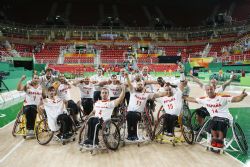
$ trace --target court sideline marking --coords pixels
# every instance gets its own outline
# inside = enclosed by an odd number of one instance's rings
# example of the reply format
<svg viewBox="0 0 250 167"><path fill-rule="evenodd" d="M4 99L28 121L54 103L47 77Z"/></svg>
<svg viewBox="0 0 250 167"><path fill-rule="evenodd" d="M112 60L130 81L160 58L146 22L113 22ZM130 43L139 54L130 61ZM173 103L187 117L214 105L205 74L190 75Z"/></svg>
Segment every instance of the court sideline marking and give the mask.
<svg viewBox="0 0 250 167"><path fill-rule="evenodd" d="M14 122L15 120L14 118L14 120L10 122L2 127L0 127L0 130L8 126Z"/></svg>
<svg viewBox="0 0 250 167"><path fill-rule="evenodd" d="M0 164L4 162L17 148L21 146L20 145L26 140L22 139L22 141L21 141L12 148L1 160L0 158Z"/></svg>

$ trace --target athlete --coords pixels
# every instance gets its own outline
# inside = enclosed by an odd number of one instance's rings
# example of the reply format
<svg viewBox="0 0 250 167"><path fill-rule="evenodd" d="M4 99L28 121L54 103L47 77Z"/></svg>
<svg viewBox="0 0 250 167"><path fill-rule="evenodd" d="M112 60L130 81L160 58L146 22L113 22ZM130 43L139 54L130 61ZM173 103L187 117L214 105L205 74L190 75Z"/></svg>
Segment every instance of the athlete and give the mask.
<svg viewBox="0 0 250 167"><path fill-rule="evenodd" d="M37 112L37 106L40 105L40 104L42 100L42 94L43 92L42 87L39 83L39 76L35 74L33 74L32 80L27 84L26 85L22 85L22 80L23 82L26 78L26 76L24 75L22 76L20 81L18 82L17 89L19 91L25 91L25 98L23 106L23 113L24 113L26 117L26 121L27 137L34 137L34 128Z"/></svg>
<svg viewBox="0 0 250 167"><path fill-rule="evenodd" d="M127 111L128 111L127 118L128 131L128 135L127 139L130 140L138 140L137 131L137 124L139 120L140 122L141 117L141 113L143 112L146 105L148 99L152 99L164 96L164 92L156 93L147 93L145 90L144 83L141 81L136 82L136 86L134 88L132 85L128 76L127 74L127 80L130 92L130 103L129 103Z"/></svg>
<svg viewBox="0 0 250 167"><path fill-rule="evenodd" d="M243 91L240 95L232 97L233 96L226 95L222 95L216 94L215 89L213 85L206 85L205 88L205 92L206 90L207 97L196 98L190 97L184 97L187 101L196 103L200 104L206 108L212 118L211 125L210 123L212 138L211 145L215 147L220 147L220 148L224 146L223 140L226 136L227 129L230 123L231 121L232 123L233 118L229 111L228 107L229 103L234 103L242 101L247 95L247 94L244 89Z"/></svg>
<svg viewBox="0 0 250 167"><path fill-rule="evenodd" d="M77 115L79 111L79 107L78 109L77 105L72 99L70 95L70 94L69 90L71 89L71 85L69 84L65 78L64 74L59 74L59 79L60 83L57 89L57 93L58 97L66 101L67 103L67 108L70 108L70 113L73 117L75 123L78 128L80 126L78 121L77 119Z"/></svg>
<svg viewBox="0 0 250 167"><path fill-rule="evenodd" d="M219 93L217 94L223 93L223 92L226 88L226 87L230 85L230 84L233 80L234 79L236 78L236 75L231 75L230 79L224 83L220 86L218 86L218 81L214 78L213 77L210 81L211 86L213 86L215 93ZM202 126L205 120L205 117L208 116L209 116L209 112L207 111L206 107L202 106L202 107L195 110L196 114L196 118L198 123L199 123L200 126ZM205 87L203 83L197 78L192 75L190 76L192 77L194 82L195 82L203 89L205 89ZM198 129L193 129L197 131L199 128L200 127L194 127Z"/></svg>
<svg viewBox="0 0 250 167"><path fill-rule="evenodd" d="M67 104L67 102L57 96L56 95L56 90L53 86L48 88L48 97L43 100L43 107L45 110L47 117L48 121L48 125L51 131L55 132L59 130L60 130L58 134L56 135L58 138L59 139L67 139L71 137L72 135L72 121L70 117L65 113L65 104Z"/></svg>
<svg viewBox="0 0 250 167"><path fill-rule="evenodd" d="M97 101L94 105L94 109L93 110L90 114L89 116L90 118L88 121L88 135L87 139L82 143L85 145L92 145L95 141L95 143L97 146L99 141L98 136L98 132L100 128L100 126L96 127L98 128L96 131L96 137L94 142L94 140L95 128L98 123L102 124L102 121L105 121L111 119L111 116L114 109L116 107L123 101L125 94L125 86L122 86L122 91L120 95L117 99L110 101L109 98L109 90L106 88L102 88L101 91L101 96L102 100ZM93 115L95 115L94 117L90 117Z"/></svg>
<svg viewBox="0 0 250 167"><path fill-rule="evenodd" d="M105 79L103 74L103 70L102 68L98 68L97 70L97 74L92 76L90 79L90 81L94 84L95 84L102 82L107 80ZM94 102L95 102L101 99L100 92L101 94L100 89L101 91L101 86L97 85L95 85L94 90Z"/></svg>
<svg viewBox="0 0 250 167"><path fill-rule="evenodd" d="M79 87L81 96L81 104L83 108L84 112L85 115L89 115L93 109L93 105L94 103L93 99L94 89L94 83L93 85L90 81L90 78L88 77L85 78L80 80L75 81L73 84L75 86Z"/></svg>

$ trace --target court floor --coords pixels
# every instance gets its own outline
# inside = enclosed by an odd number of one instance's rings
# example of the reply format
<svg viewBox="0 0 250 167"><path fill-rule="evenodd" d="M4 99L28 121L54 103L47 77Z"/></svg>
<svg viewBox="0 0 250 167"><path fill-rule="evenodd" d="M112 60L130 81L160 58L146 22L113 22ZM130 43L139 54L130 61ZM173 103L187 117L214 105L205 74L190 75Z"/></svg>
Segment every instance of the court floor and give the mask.
<svg viewBox="0 0 250 167"><path fill-rule="evenodd" d="M185 144L178 145L175 147L169 144L164 144L152 143L140 146L132 145L125 146L114 152L107 152L99 153L94 156L87 152L81 153L77 142L69 143L64 146L54 141L50 142L48 145L44 146L39 145L35 140L24 140L23 138L19 137L14 138L11 134L13 123L11 123L0 129L0 167L11 167L15 166L20 167L26 167L31 165L36 167L45 166L59 166L63 167L70 166L83 166L87 167L104 166L135 166L139 167L141 166L145 167L160 166L203 166L233 166L231 167L245 166L242 162L246 163L250 156L240 157L236 155L233 157L226 154L219 155L208 151L203 147L197 144L191 145ZM231 104L230 107L234 108L233 114L240 123L250 143L250 129L248 121L250 117L250 102L250 97L248 96L244 101L238 104ZM203 96L204 92L196 85L191 83L191 92L190 96L197 97ZM239 94L242 88L230 86L226 91L233 95ZM72 96L76 102L80 95L76 88L72 88ZM191 108L195 108L200 106L194 104L190 104ZM247 89L248 94L250 94L250 90ZM237 109L239 108L246 108L243 110Z"/></svg>

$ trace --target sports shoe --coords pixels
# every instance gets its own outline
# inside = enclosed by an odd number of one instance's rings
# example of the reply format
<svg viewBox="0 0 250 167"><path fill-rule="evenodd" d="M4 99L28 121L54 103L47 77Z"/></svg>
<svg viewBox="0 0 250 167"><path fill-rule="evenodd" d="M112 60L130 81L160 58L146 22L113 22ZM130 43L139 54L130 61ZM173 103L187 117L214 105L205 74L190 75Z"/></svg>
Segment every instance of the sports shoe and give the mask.
<svg viewBox="0 0 250 167"><path fill-rule="evenodd" d="M131 137L132 141L138 140L140 139L136 136L133 136Z"/></svg>
<svg viewBox="0 0 250 167"><path fill-rule="evenodd" d="M173 137L175 135L172 133L167 133L166 136Z"/></svg>
<svg viewBox="0 0 250 167"><path fill-rule="evenodd" d="M213 147L217 147L217 142L214 140L212 140L211 145Z"/></svg>
<svg viewBox="0 0 250 167"><path fill-rule="evenodd" d="M88 139L84 141L83 144L84 145L93 145L93 142L90 140Z"/></svg>
<svg viewBox="0 0 250 167"><path fill-rule="evenodd" d="M34 137L35 137L34 132L34 130L28 130L26 136L31 138Z"/></svg>
<svg viewBox="0 0 250 167"><path fill-rule="evenodd" d="M57 140L61 140L62 136L62 135L63 134L59 133L56 135L55 136Z"/></svg>

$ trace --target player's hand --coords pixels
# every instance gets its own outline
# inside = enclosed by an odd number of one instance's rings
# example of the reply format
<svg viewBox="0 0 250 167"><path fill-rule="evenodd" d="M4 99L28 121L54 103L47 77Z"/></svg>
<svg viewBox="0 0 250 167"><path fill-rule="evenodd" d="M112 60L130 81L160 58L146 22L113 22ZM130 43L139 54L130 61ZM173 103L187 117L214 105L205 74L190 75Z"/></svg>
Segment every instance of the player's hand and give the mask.
<svg viewBox="0 0 250 167"><path fill-rule="evenodd" d="M21 81L23 81L27 78L26 77L24 74L21 78Z"/></svg>
<svg viewBox="0 0 250 167"><path fill-rule="evenodd" d="M242 92L243 97L246 97L248 94L245 92L245 88Z"/></svg>
<svg viewBox="0 0 250 167"><path fill-rule="evenodd" d="M237 79L237 77L234 73L231 78L232 80Z"/></svg>
<svg viewBox="0 0 250 167"><path fill-rule="evenodd" d="M113 81L109 80L108 79L107 84L111 84L112 82Z"/></svg>

